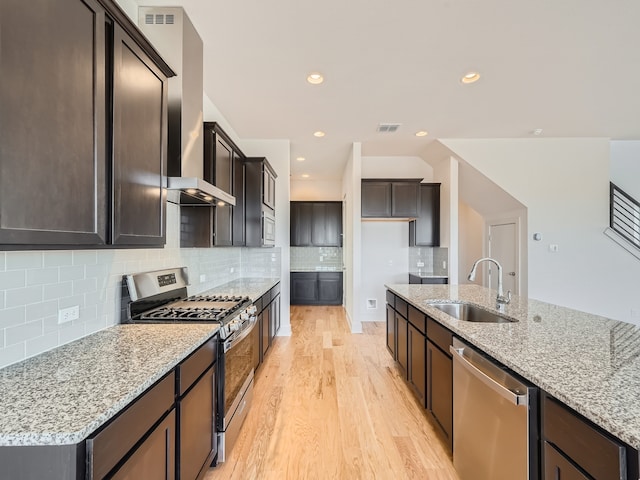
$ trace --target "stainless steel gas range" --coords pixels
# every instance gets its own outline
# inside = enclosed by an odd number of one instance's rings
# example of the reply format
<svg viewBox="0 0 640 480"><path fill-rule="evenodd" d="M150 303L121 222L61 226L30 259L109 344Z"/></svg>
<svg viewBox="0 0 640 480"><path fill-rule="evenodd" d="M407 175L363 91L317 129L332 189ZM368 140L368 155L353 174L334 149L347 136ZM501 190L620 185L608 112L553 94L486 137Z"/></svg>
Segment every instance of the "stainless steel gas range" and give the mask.
<svg viewBox="0 0 640 480"><path fill-rule="evenodd" d="M233 446L248 412L252 398L254 371L252 362L254 346L250 335L256 324L256 309L249 297L212 295L203 294L187 296L188 276L187 268L183 267L135 274L125 276L123 282L122 323L198 323L207 322L220 324L220 342L216 390L217 402L218 462L223 462Z"/></svg>

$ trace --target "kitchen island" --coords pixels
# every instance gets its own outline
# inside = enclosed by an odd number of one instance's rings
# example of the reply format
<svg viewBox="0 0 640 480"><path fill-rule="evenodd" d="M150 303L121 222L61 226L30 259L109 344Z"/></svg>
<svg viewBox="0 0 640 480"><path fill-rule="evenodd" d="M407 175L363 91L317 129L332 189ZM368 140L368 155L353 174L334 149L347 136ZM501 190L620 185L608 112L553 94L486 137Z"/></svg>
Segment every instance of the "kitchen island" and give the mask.
<svg viewBox="0 0 640 480"><path fill-rule="evenodd" d="M496 313L496 292L476 285L444 286L414 285L387 285L389 290L451 331L458 336L531 382L596 424L636 449L640 449L640 372L640 329L634 325L530 299L514 296L501 314L518 321L506 323L477 323L460 321L429 305L438 302L465 302L479 305Z"/></svg>

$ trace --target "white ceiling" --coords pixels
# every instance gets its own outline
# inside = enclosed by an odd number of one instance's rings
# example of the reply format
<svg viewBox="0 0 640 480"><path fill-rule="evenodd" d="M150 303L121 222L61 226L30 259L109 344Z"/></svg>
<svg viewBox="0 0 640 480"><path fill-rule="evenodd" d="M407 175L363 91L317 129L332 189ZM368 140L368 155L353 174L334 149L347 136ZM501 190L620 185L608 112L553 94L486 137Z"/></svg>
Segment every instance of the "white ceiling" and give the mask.
<svg viewBox="0 0 640 480"><path fill-rule="evenodd" d="M610 137L616 139L640 139L640 25L640 0L540 0L527 2L519 0L312 0L136 0L140 5L183 6L204 41L204 90L242 139L289 139L291 143L291 174L295 179L305 172L318 179L340 178L353 141L362 142L363 155L419 155L434 138L476 138L531 137L533 129L543 129L542 137ZM396 134L376 134L377 123L394 122L403 124ZM474 85L462 85L458 79L469 70L479 71L483 77ZM305 79L312 70L322 72L327 80L320 86L310 86ZM326 130L327 136L319 140L312 135L315 130ZM428 138L414 137L417 130L429 130ZM297 156L306 156L306 162L295 162Z"/></svg>

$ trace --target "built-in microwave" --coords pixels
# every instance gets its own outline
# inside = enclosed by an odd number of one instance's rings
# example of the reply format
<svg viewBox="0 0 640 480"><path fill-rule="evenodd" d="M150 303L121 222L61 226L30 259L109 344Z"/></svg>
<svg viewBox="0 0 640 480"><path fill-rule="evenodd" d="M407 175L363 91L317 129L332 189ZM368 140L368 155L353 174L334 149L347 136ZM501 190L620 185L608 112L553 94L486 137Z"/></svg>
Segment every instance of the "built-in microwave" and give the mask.
<svg viewBox="0 0 640 480"><path fill-rule="evenodd" d="M262 210L262 246L275 246L275 216L272 212L267 210Z"/></svg>

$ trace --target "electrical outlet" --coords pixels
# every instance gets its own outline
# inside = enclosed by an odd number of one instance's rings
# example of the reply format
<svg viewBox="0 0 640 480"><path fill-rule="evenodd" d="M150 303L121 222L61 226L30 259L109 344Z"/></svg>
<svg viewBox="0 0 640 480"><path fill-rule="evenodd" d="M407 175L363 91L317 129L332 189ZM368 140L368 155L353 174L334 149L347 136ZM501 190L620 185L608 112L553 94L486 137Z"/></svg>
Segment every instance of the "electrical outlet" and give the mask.
<svg viewBox="0 0 640 480"><path fill-rule="evenodd" d="M448 261L444 260L442 262L442 268L445 269L447 268L447 262Z"/></svg>
<svg viewBox="0 0 640 480"><path fill-rule="evenodd" d="M200 282L200 283L204 283L206 280L206 275L204 274L200 274L199 278Z"/></svg>
<svg viewBox="0 0 640 480"><path fill-rule="evenodd" d="M420 261L417 262L417 267L423 267L425 266L424 262Z"/></svg>
<svg viewBox="0 0 640 480"><path fill-rule="evenodd" d="M229 272L230 273L234 273L235 270L234 267L230 267Z"/></svg>
<svg viewBox="0 0 640 480"><path fill-rule="evenodd" d="M64 309L60 309L58 313L58 324L63 324L75 320L79 318L79 306L74 306Z"/></svg>
<svg viewBox="0 0 640 480"><path fill-rule="evenodd" d="M549 251L553 253L557 253L559 249L559 246L556 244L549 244Z"/></svg>

